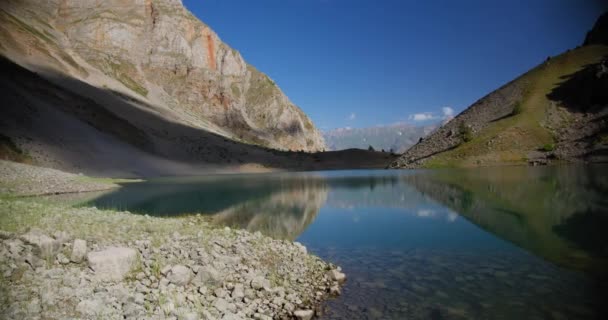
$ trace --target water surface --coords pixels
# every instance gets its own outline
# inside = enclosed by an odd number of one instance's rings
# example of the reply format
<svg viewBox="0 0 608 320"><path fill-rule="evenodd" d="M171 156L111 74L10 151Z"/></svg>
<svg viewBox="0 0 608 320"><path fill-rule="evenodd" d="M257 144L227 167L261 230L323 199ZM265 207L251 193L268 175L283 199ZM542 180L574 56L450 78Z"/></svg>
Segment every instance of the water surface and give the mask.
<svg viewBox="0 0 608 320"><path fill-rule="evenodd" d="M608 229L608 166L568 166L564 167L517 167L465 170L404 171L372 170L218 176L158 179L138 184L128 184L119 190L88 201L88 205L166 216L196 213L209 214L219 223L263 233L276 238L301 241L314 254L342 266L348 277L342 296L327 303L323 319L595 319L605 314L601 295L606 289L608 237L603 235Z"/></svg>

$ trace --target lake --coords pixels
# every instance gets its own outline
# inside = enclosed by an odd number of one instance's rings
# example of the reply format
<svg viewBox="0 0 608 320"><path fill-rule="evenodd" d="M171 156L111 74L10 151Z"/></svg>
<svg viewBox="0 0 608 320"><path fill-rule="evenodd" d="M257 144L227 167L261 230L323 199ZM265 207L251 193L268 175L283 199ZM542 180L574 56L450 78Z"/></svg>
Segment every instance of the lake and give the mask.
<svg viewBox="0 0 608 320"><path fill-rule="evenodd" d="M470 169L392 171L388 170L369 170L210 176L154 179L143 183L127 184L122 188L88 201L83 204L161 216L173 216L196 213L209 214L216 223L263 233L275 238L299 241L308 247L309 251L342 267L348 278L341 296L327 302L323 319L598 319L605 313L605 304L601 297L607 288L608 226L608 166L565 166L560 167L513 167Z"/></svg>

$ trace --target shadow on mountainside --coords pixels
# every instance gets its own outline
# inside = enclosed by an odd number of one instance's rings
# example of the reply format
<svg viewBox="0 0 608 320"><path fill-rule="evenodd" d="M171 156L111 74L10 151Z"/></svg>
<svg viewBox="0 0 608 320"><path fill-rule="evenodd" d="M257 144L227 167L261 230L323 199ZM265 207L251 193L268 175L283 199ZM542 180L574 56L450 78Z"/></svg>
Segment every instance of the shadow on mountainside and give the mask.
<svg viewBox="0 0 608 320"><path fill-rule="evenodd" d="M141 100L116 91L96 87L52 70L47 70L37 74L0 56L0 65L2 69L0 94L5 98L0 119L0 133L29 147L35 156L35 163L65 170L99 175L130 176L185 175L227 168L238 171L240 167L248 165L271 168L301 170L335 169L383 167L391 160L389 154L356 150L323 153L285 152L238 142L217 134L179 122L178 116L171 110L154 106Z"/></svg>
<svg viewBox="0 0 608 320"><path fill-rule="evenodd" d="M600 111L608 106L608 56L604 56L603 61L600 63L586 65L584 68L574 73L560 77L563 81L556 86L546 97L552 101L559 102L572 112L595 113Z"/></svg>

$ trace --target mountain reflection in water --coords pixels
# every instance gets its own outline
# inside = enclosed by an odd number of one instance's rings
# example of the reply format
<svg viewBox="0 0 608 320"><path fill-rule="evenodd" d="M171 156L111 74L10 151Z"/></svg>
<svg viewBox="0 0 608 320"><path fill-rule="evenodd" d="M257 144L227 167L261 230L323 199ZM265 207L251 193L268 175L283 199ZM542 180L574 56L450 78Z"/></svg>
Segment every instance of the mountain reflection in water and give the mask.
<svg viewBox="0 0 608 320"><path fill-rule="evenodd" d="M161 216L173 216L196 213L207 214L219 224L260 232L275 238L301 241L314 253L343 267L350 276L342 297L328 303L327 319L355 318L424 319L429 317L450 319L473 318L596 318L603 310L600 294L606 290L608 243L604 231L608 229L608 166L567 166L563 167L515 167L410 171L370 170L167 178L126 185L119 189L87 201L83 204Z"/></svg>

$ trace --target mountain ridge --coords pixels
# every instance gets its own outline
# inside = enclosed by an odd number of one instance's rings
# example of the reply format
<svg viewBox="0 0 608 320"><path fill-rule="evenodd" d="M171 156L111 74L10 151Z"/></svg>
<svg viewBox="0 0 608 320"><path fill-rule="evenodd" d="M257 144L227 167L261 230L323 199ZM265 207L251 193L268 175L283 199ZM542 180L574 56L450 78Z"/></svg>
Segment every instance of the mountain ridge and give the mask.
<svg viewBox="0 0 608 320"><path fill-rule="evenodd" d="M445 167L466 167L523 164L545 164L552 161L585 162L608 162L608 138L607 134L608 102L608 62L608 46L603 35L607 33L608 25L605 21L608 17L605 13L588 34L584 45L547 59L537 66L478 100L450 121L409 149L397 160L389 164L391 168Z"/></svg>
<svg viewBox="0 0 608 320"><path fill-rule="evenodd" d="M353 128L347 127L322 131L328 150L342 150L352 148L366 149L370 146L377 150L392 151L396 153L400 153L404 152L421 138L425 137L439 126L439 124L433 124L417 126L405 123L399 123L390 125L360 128Z"/></svg>

